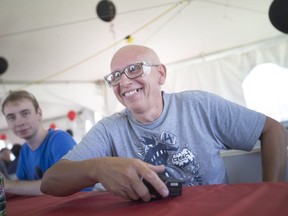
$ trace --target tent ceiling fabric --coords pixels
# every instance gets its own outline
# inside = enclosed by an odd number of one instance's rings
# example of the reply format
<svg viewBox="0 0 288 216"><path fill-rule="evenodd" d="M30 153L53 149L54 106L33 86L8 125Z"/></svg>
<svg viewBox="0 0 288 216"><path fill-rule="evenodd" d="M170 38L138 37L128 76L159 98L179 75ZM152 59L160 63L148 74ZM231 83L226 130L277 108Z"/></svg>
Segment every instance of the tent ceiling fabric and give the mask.
<svg viewBox="0 0 288 216"><path fill-rule="evenodd" d="M21 0L0 0L0 57L4 57L8 62L9 66L6 72L0 76L1 85L0 92L0 98L11 89L29 87L42 101L45 94L41 95L38 89L42 88L41 83L57 84L62 83L94 84L97 88L97 84L109 71L109 63L113 53L120 47L128 44L126 37L130 35L134 44L141 44L151 47L157 51L163 63L168 65L177 62L195 58L263 41L283 35L283 33L275 29L270 22L268 13L272 0L192 0L188 1L166 0L111 0L116 8L116 17L110 22L105 22L98 18L96 12L97 0L87 0L83 1L75 0ZM85 91L77 91L77 98L85 98ZM81 106L80 102L73 102L69 101L68 105ZM65 86L59 97L64 97ZM6 127L5 122L2 126L2 117L0 128ZM71 92L68 87L66 94Z"/></svg>
<svg viewBox="0 0 288 216"><path fill-rule="evenodd" d="M51 0L47 1L31 0L20 1L14 0L5 1L0 0L0 38L1 56L5 57L9 63L8 71L0 78L5 82L40 81L78 81L89 82L102 79L105 74L109 72L109 62L113 52L121 46L127 44L125 37L129 35L133 38L134 43L142 44L152 47L157 50L164 63L171 63L256 42L282 34L274 28L269 21L268 12L271 0L218 0L213 1L197 0L193 1L141 0L113 0L117 11L115 19L111 22L104 22L96 16L96 6L99 1L93 0L80 1L76 0Z"/></svg>

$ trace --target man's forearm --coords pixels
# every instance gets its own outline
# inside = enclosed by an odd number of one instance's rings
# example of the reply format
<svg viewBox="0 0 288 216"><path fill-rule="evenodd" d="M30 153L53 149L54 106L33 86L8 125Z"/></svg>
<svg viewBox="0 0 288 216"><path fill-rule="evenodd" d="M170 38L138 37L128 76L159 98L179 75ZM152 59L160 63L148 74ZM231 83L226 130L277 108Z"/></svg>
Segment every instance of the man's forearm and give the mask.
<svg viewBox="0 0 288 216"><path fill-rule="evenodd" d="M84 188L91 187L96 183L98 183L97 181L89 177L89 173L93 173L92 169L97 163L93 161L97 159L91 159L87 160L81 161L76 161L62 160L55 164L46 171L43 177L41 187L41 191L46 194L49 194L55 196L67 196L77 192Z"/></svg>
<svg viewBox="0 0 288 216"><path fill-rule="evenodd" d="M262 167L262 177L263 181L285 181L287 162L287 144L288 140L287 135L287 131L281 125L277 125L273 124L273 129L268 132L263 134L261 138L261 145Z"/></svg>
<svg viewBox="0 0 288 216"><path fill-rule="evenodd" d="M43 194L40 190L41 180L31 181L12 180L5 180L4 185L5 183L5 189L6 193L8 193L20 195L34 196L39 195L43 195Z"/></svg>

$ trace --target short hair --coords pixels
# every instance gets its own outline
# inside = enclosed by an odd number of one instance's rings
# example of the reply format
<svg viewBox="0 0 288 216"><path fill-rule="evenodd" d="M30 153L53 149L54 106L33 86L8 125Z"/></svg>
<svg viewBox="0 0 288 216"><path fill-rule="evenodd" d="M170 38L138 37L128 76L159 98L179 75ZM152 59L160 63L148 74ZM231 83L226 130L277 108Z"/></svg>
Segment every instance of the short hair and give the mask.
<svg viewBox="0 0 288 216"><path fill-rule="evenodd" d="M4 110L5 106L7 103L12 102L18 101L23 99L27 99L27 100L31 101L34 107L36 112L39 108L39 104L37 100L32 94L27 91L23 90L16 90L14 91L10 91L6 97L3 101L2 106L2 112L4 115Z"/></svg>

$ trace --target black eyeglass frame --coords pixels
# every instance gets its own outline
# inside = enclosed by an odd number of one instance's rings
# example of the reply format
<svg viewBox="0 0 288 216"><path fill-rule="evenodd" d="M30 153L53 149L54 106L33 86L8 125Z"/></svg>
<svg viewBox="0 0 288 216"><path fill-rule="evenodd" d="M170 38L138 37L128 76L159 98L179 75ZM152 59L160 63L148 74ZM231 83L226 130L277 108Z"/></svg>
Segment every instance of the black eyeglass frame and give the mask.
<svg viewBox="0 0 288 216"><path fill-rule="evenodd" d="M114 86L118 85L120 81L123 74L124 74L130 79L138 78L139 77L144 75L149 75L151 71L151 67L157 67L161 64L155 64L147 63L146 61L142 61L142 62L132 64L126 67L121 71L115 71L109 74L104 77L105 80L109 86ZM128 70L131 66L135 66L135 65L139 66L140 65L142 73L139 74L139 75L131 77L131 75L129 78ZM109 77L113 76L116 73L120 73L119 78L119 79L116 83L112 84L110 80L109 82Z"/></svg>

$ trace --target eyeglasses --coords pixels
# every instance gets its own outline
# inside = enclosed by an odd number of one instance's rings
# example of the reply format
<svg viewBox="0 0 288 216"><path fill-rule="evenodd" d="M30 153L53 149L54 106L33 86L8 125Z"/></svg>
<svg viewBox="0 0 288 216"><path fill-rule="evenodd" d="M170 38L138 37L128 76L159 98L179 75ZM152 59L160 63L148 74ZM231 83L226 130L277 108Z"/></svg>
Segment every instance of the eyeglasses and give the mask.
<svg viewBox="0 0 288 216"><path fill-rule="evenodd" d="M148 62L142 61L144 62L137 63L130 65L122 70L123 71L115 71L105 76L104 78L109 86L113 86L117 85L120 81L123 73L130 79L133 79L145 75L149 75L151 71L151 67L155 67L159 66L159 65L147 63Z"/></svg>

